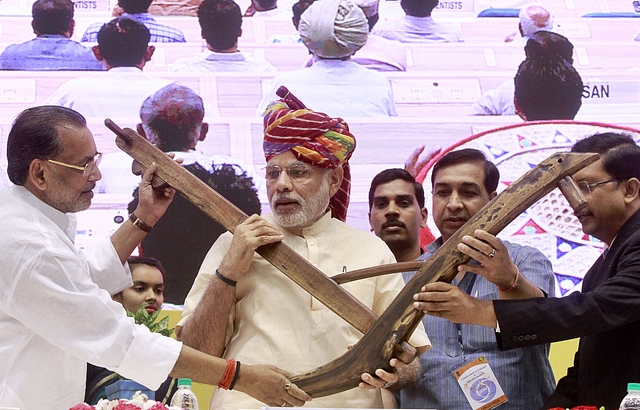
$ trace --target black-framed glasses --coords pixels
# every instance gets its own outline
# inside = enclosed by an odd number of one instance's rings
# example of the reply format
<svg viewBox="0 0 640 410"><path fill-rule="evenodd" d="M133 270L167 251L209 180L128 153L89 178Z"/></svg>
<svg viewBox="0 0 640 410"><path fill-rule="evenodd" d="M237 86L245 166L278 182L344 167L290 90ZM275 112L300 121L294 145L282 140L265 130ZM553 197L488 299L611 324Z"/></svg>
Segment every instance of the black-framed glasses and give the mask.
<svg viewBox="0 0 640 410"><path fill-rule="evenodd" d="M275 165L268 165L262 169L265 171L265 179L269 181L277 180L280 176L284 170L290 178L294 180L302 181L308 179L311 174L311 168L303 164L294 164L286 167L282 167Z"/></svg>
<svg viewBox="0 0 640 410"><path fill-rule="evenodd" d="M619 180L615 178L611 179L597 182L591 184L584 180L575 182L577 185L584 195L585 194L590 194L592 193L592 189L596 187L607 183L614 182L618 182Z"/></svg>
<svg viewBox="0 0 640 410"><path fill-rule="evenodd" d="M95 169L98 165L102 157L102 153L97 152L92 160L83 166L74 165L54 160L47 160L48 162L59 165L69 168L77 170L82 171L83 176L87 176L91 174Z"/></svg>

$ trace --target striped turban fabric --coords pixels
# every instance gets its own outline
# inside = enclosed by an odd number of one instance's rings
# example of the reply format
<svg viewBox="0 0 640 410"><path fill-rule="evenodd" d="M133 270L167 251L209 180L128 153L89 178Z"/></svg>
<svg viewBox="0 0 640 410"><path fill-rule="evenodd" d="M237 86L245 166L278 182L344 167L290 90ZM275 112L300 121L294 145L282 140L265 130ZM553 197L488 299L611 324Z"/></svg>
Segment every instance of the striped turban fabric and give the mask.
<svg viewBox="0 0 640 410"><path fill-rule="evenodd" d="M342 164L344 171L344 178L338 191L331 199L329 205L333 217L345 222L349 203L351 182L350 168L348 161L354 151L356 143L355 138L349 131L348 125L340 118L333 118L323 113L305 109L292 109L281 99L273 103L266 110L264 118L264 137L263 146L266 162L275 156L290 150L300 161L326 168L335 168Z"/></svg>

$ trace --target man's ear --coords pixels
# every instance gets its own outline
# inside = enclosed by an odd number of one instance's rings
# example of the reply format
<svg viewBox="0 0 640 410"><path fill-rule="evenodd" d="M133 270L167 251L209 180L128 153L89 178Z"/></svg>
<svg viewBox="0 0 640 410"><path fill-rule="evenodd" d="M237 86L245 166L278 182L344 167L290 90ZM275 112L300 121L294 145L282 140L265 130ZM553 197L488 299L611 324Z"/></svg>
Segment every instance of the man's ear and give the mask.
<svg viewBox="0 0 640 410"><path fill-rule="evenodd" d="M155 46L151 45L149 47L148 45L146 52L145 51L144 61L146 62L150 61L153 55L155 50Z"/></svg>
<svg viewBox="0 0 640 410"><path fill-rule="evenodd" d="M204 141L207 135L209 128L209 127L208 123L202 123L202 124L198 141Z"/></svg>
<svg viewBox="0 0 640 410"><path fill-rule="evenodd" d="M421 222L421 228L426 228L427 224L428 212L426 208L424 206L421 210L421 217L422 215Z"/></svg>
<svg viewBox="0 0 640 410"><path fill-rule="evenodd" d="M527 121L527 119L521 107L518 103L517 99L514 95L514 100L515 112L519 117L525 121Z"/></svg>
<svg viewBox="0 0 640 410"><path fill-rule="evenodd" d="M629 204L630 203L638 199L640 194L640 181L636 178L631 178L626 181L626 185L624 191L624 195L625 203Z"/></svg>
<svg viewBox="0 0 640 410"><path fill-rule="evenodd" d="M50 173L50 169L43 163L47 160L39 159L34 159L30 164L27 177L27 181L38 190L43 191L47 188L48 184L48 180Z"/></svg>
<svg viewBox="0 0 640 410"><path fill-rule="evenodd" d="M104 61L104 58L101 54L98 45L95 45L91 48L93 53L98 61Z"/></svg>
<svg viewBox="0 0 640 410"><path fill-rule="evenodd" d="M330 170L329 185L329 191L330 197L333 197L338 191L343 180L344 176L344 170L341 164L334 169Z"/></svg>
<svg viewBox="0 0 640 410"><path fill-rule="evenodd" d="M494 199L497 195L497 191L493 191L493 192L489 194L489 200L490 200Z"/></svg>
<svg viewBox="0 0 640 410"><path fill-rule="evenodd" d="M36 36L38 36L41 34L36 30L35 25L35 21L32 20L31 24L33 31Z"/></svg>
<svg viewBox="0 0 640 410"><path fill-rule="evenodd" d="M138 123L136 126L136 131L142 136L146 138L146 134L143 127L141 123Z"/></svg>

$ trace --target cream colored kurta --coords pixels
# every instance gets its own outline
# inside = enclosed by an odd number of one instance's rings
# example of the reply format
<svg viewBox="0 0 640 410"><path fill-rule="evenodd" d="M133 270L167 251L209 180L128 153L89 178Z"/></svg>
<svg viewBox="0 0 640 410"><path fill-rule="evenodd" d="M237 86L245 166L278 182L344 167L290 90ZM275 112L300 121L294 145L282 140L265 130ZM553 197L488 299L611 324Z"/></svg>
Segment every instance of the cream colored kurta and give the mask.
<svg viewBox="0 0 640 410"><path fill-rule="evenodd" d="M362 334L304 291L256 253L249 271L238 280L235 306L232 310L227 333L228 342L224 357L236 359L248 364L272 364L297 374L327 363L345 353L348 345L356 343ZM284 235L283 241L329 276L362 268L395 262L395 258L384 242L372 234L358 230L330 217L328 212L321 220L303 231L303 236L299 237L281 228ZM400 273L348 283L342 286L379 315L392 301L404 285ZM228 233L221 236L207 255L192 289L186 299L181 324L193 312L231 243L232 235ZM381 408L382 404L379 390L356 389L312 400L309 407L344 407ZM264 405L239 391L216 390L212 400L211 409L250 409L259 408ZM421 324L411 341L414 346L424 346L430 344ZM270 214L266 218L273 225L278 226Z"/></svg>

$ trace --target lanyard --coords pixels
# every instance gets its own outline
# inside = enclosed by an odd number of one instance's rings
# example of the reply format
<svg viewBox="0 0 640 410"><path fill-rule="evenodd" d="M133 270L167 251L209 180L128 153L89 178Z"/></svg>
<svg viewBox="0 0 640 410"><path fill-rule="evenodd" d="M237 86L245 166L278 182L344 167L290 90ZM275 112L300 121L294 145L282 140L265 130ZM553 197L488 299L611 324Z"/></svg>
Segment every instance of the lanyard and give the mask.
<svg viewBox="0 0 640 410"><path fill-rule="evenodd" d="M457 331L458 335L458 340L461 352L461 354L463 361L465 360L464 349L462 335L462 331L461 324L456 324ZM467 294L471 295L472 289L474 285L477 278L477 274L471 274L473 275L467 287L466 292Z"/></svg>

